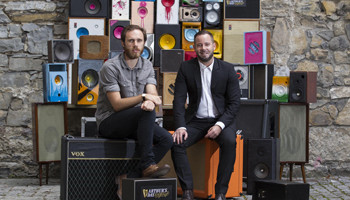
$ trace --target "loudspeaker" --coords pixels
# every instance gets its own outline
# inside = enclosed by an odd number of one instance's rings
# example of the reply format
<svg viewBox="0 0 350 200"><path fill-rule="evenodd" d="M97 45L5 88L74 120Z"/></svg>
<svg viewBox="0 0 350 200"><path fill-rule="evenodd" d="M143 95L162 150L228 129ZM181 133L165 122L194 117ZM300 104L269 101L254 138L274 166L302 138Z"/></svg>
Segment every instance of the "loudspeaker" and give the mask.
<svg viewBox="0 0 350 200"><path fill-rule="evenodd" d="M241 99L248 99L249 95L249 66L243 66L245 65L238 66L240 65L235 65L234 68L238 76L239 84L241 92Z"/></svg>
<svg viewBox="0 0 350 200"><path fill-rule="evenodd" d="M255 138L253 139L262 138L278 137L279 123L278 125L279 114L278 109L279 109L277 100L250 99L245 100L241 99L240 109L236 117L237 125L237 129L242 131L245 139Z"/></svg>
<svg viewBox="0 0 350 200"><path fill-rule="evenodd" d="M192 172L194 183L193 187L194 197L202 199L210 199L215 198L215 186L217 175L219 160L219 156L220 152L219 147L215 141L207 139L203 139L187 149L187 153L189 160ZM243 178L243 136L237 134L236 141L236 158L234 166L234 171L232 172L226 195L227 198L236 197L240 197L242 192ZM177 177L172 162L171 154L169 151L159 163L162 164L171 164L171 170L166 177ZM181 189L180 184L178 184L178 193L182 194L183 191Z"/></svg>
<svg viewBox="0 0 350 200"><path fill-rule="evenodd" d="M80 37L80 48L79 50L80 54L80 58L85 59L94 59L92 60L102 59L100 60L108 59L109 48L108 44L109 40L108 36L103 35L99 36L93 35L85 35Z"/></svg>
<svg viewBox="0 0 350 200"><path fill-rule="evenodd" d="M180 7L179 10L179 21L184 22L201 22L202 20L202 7Z"/></svg>
<svg viewBox="0 0 350 200"><path fill-rule="evenodd" d="M112 19L123 20L129 20L130 1L131 0L112 0Z"/></svg>
<svg viewBox="0 0 350 200"><path fill-rule="evenodd" d="M258 31L260 27L260 22L257 20L244 21L224 20L223 37L224 41L223 44L223 60L232 63L244 64L244 32L253 31ZM236 45L231 45L234 44ZM236 56L231 56L234 55Z"/></svg>
<svg viewBox="0 0 350 200"><path fill-rule="evenodd" d="M98 137L99 134L98 133L96 119L95 117L81 117L81 137Z"/></svg>
<svg viewBox="0 0 350 200"><path fill-rule="evenodd" d="M239 1L231 0L226 0L228 1L223 1L225 2L224 13L224 18L227 19L260 19L260 0Z"/></svg>
<svg viewBox="0 0 350 200"><path fill-rule="evenodd" d="M288 102L289 86L289 82L290 78L287 76L273 76L272 96L272 99L275 99L279 101L280 102Z"/></svg>
<svg viewBox="0 0 350 200"><path fill-rule="evenodd" d="M122 180L122 184L123 186L122 191L122 199L127 200L146 200L150 199L169 200L173 200L177 199L177 189L176 191L177 182L176 178L159 178L155 179L135 178L127 178Z"/></svg>
<svg viewBox="0 0 350 200"><path fill-rule="evenodd" d="M109 47L110 51L122 51L123 49L121 38L121 34L123 30L126 26L130 25L130 20L118 20L110 19L109 22Z"/></svg>
<svg viewBox="0 0 350 200"><path fill-rule="evenodd" d="M64 102L53 102L51 103L32 103L32 120L33 142L33 160L39 163L52 162L61 161L61 137L68 132L67 115L67 104Z"/></svg>
<svg viewBox="0 0 350 200"><path fill-rule="evenodd" d="M93 17L110 18L110 0L70 0L69 12L69 16L72 17Z"/></svg>
<svg viewBox="0 0 350 200"><path fill-rule="evenodd" d="M183 22L182 25L182 49L187 50L194 50L194 40L195 34L199 32L201 29L201 22Z"/></svg>
<svg viewBox="0 0 350 200"><path fill-rule="evenodd" d="M141 55L144 58L150 60L153 64L154 58L154 34L147 34L147 40L145 44L144 49Z"/></svg>
<svg viewBox="0 0 350 200"><path fill-rule="evenodd" d="M105 19L103 18L68 18L68 22L69 30L68 36L70 40L73 40L74 54L74 59L78 59L79 57L80 37L80 36L85 35L105 35Z"/></svg>
<svg viewBox="0 0 350 200"><path fill-rule="evenodd" d="M132 1L131 21L131 25L132 24L138 25L146 30L146 33L154 33L153 29L154 25L154 2L138 1Z"/></svg>
<svg viewBox="0 0 350 200"><path fill-rule="evenodd" d="M73 63L74 61L74 55L73 44L73 40L55 39L57 40L49 40L48 43L48 59L49 63Z"/></svg>
<svg viewBox="0 0 350 200"><path fill-rule="evenodd" d="M262 65L250 65L250 93L250 97L248 98L255 99L271 99L272 95L272 84L274 72L274 65L270 64L266 65L260 64Z"/></svg>
<svg viewBox="0 0 350 200"><path fill-rule="evenodd" d="M185 61L190 60L197 57L197 55L195 51L185 51Z"/></svg>
<svg viewBox="0 0 350 200"><path fill-rule="evenodd" d="M256 191L255 188L255 182L259 180L276 180L279 176L279 165L280 167L279 158L279 138L271 138L269 139L248 139L246 143L247 147L247 156L248 160L247 165L247 194L252 194Z"/></svg>
<svg viewBox="0 0 350 200"><path fill-rule="evenodd" d="M178 73L163 73L163 105L166 106L172 106L173 104L174 94L175 86L175 82L177 74Z"/></svg>
<svg viewBox="0 0 350 200"><path fill-rule="evenodd" d="M270 49L270 32L262 31L259 31L255 32L245 32L244 35L244 63L247 64L270 64L271 62Z"/></svg>
<svg viewBox="0 0 350 200"><path fill-rule="evenodd" d="M62 63L63 64L55 63L47 63L49 64L44 64L42 65L43 77L43 90L44 102L64 102L68 101L68 85L67 87L68 81L66 64Z"/></svg>
<svg viewBox="0 0 350 200"><path fill-rule="evenodd" d="M290 83L289 98L289 102L313 103L317 102L317 72L299 71L291 71L290 74Z"/></svg>
<svg viewBox="0 0 350 200"><path fill-rule="evenodd" d="M310 185L306 183L293 182L289 181L277 180L260 180L256 182L256 189L253 195L253 200L309 200L309 197Z"/></svg>
<svg viewBox="0 0 350 200"><path fill-rule="evenodd" d="M224 32L220 29L207 29L207 31L208 31L213 35L214 41L216 45L216 49L214 51L214 57L215 57L219 59L223 58L222 57L222 32Z"/></svg>
<svg viewBox="0 0 350 200"><path fill-rule="evenodd" d="M79 105L94 105L97 103L99 86L99 76L98 74L103 64L103 60L91 60L79 59L74 63L73 67L72 90L72 103Z"/></svg>
<svg viewBox="0 0 350 200"><path fill-rule="evenodd" d="M309 159L309 107L307 103L281 103L279 107L279 137L281 141L280 162L307 163Z"/></svg>
<svg viewBox="0 0 350 200"><path fill-rule="evenodd" d="M125 51L110 51L109 54L109 59L111 59L115 57L124 52Z"/></svg>
<svg viewBox="0 0 350 200"><path fill-rule="evenodd" d="M204 19L203 24L204 28L222 28L222 16L221 16L223 4L220 2L204 2Z"/></svg>
<svg viewBox="0 0 350 200"><path fill-rule="evenodd" d="M156 23L159 24L178 24L179 22L179 0L160 0L158 1L157 2L157 9L156 13L157 13L156 19Z"/></svg>
<svg viewBox="0 0 350 200"><path fill-rule="evenodd" d="M172 49L168 50L162 49L160 53L161 55L160 69L162 73L169 72L178 72L179 69L181 64L184 60L184 50L182 49Z"/></svg>
<svg viewBox="0 0 350 200"><path fill-rule="evenodd" d="M156 66L160 66L160 50L163 49L181 49L181 29L180 25L166 25L156 24L155 27L155 55L154 65Z"/></svg>
<svg viewBox="0 0 350 200"><path fill-rule="evenodd" d="M182 6L193 6L198 7L199 5L199 0L182 0L181 3Z"/></svg>
<svg viewBox="0 0 350 200"><path fill-rule="evenodd" d="M139 153L136 151L137 147L137 143L133 140L114 140L99 138L83 138L70 136L62 137L62 150L61 173L60 198L65 200L68 199L94 199L113 200L117 199L117 185L115 181L116 176L127 173L134 170L137 166L139 162Z"/></svg>

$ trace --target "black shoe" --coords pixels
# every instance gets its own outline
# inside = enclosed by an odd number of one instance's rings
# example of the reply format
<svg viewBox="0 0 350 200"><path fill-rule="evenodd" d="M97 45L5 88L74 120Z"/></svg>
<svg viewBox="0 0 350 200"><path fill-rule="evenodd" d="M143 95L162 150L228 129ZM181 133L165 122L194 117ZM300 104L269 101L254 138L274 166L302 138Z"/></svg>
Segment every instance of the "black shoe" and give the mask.
<svg viewBox="0 0 350 200"><path fill-rule="evenodd" d="M216 194L215 200L226 200L225 195L223 194Z"/></svg>
<svg viewBox="0 0 350 200"><path fill-rule="evenodd" d="M183 193L182 200L193 200L194 199L193 196L193 191L191 190L184 190Z"/></svg>

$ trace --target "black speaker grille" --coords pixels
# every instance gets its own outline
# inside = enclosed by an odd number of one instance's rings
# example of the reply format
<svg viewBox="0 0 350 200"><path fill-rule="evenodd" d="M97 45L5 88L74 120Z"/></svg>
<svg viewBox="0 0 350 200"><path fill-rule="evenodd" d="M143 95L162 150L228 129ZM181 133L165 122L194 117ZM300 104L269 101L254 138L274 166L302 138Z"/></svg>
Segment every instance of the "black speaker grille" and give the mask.
<svg viewBox="0 0 350 200"><path fill-rule="evenodd" d="M67 199L76 200L80 199L89 200L89 199L94 200L98 199L109 200L109 199L113 200L117 199L117 190L118 188L115 182L116 176L127 173L131 170L135 169L139 162L140 161L135 159L129 160L105 160L99 159L93 160L69 160L68 167L68 174Z"/></svg>

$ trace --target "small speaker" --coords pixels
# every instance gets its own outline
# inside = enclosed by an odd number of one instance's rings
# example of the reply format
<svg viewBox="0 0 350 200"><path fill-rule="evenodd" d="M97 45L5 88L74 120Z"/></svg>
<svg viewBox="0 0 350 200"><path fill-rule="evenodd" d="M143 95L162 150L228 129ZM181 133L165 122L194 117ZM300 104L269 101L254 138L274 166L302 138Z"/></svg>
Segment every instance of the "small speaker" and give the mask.
<svg viewBox="0 0 350 200"><path fill-rule="evenodd" d="M247 66L241 65L243 66L234 66L234 68L238 76L239 84L241 92L241 99L248 99L249 95L249 67Z"/></svg>
<svg viewBox="0 0 350 200"><path fill-rule="evenodd" d="M260 181L256 181L256 189L253 195L253 200L309 200L310 186L309 184L305 183L294 182L281 180L258 180Z"/></svg>
<svg viewBox="0 0 350 200"><path fill-rule="evenodd" d="M279 138L271 138L269 139L248 139L246 143L247 145L247 156L248 160L247 165L247 194L254 194L255 190L255 182L259 180L276 180L279 176L279 165L280 167L279 158Z"/></svg>
<svg viewBox="0 0 350 200"><path fill-rule="evenodd" d="M121 34L123 30L126 26L130 25L130 20L118 20L110 19L109 22L109 47L110 51L122 51L123 49L121 38Z"/></svg>
<svg viewBox="0 0 350 200"><path fill-rule="evenodd" d="M154 28L154 2L138 1L132 1L131 25L132 24L138 25L146 30L146 33L154 33L153 26Z"/></svg>
<svg viewBox="0 0 350 200"><path fill-rule="evenodd" d="M158 0L157 3L157 9L156 13L157 13L156 19L156 23L159 24L178 24L179 22L179 0Z"/></svg>
<svg viewBox="0 0 350 200"><path fill-rule="evenodd" d="M33 142L33 156L35 161L39 163L61 161L61 137L68 132L67 117L67 104L64 102L53 102L51 103L32 103L32 120Z"/></svg>
<svg viewBox="0 0 350 200"><path fill-rule="evenodd" d="M69 12L69 16L72 17L95 17L110 18L110 0L70 0Z"/></svg>
<svg viewBox="0 0 350 200"><path fill-rule="evenodd" d="M250 65L250 93L250 97L248 98L255 99L271 99L272 93L272 84L274 72L274 65L270 64L266 65L260 64L262 65Z"/></svg>
<svg viewBox="0 0 350 200"><path fill-rule="evenodd" d="M154 58L154 34L147 34L147 40L145 44L144 49L141 55L144 58L150 60L153 64Z"/></svg>
<svg viewBox="0 0 350 200"><path fill-rule="evenodd" d="M73 40L70 40L58 39L56 40L49 40L48 43L48 59L49 63L73 63L74 61L74 55L73 44Z"/></svg>
<svg viewBox="0 0 350 200"><path fill-rule="evenodd" d="M182 49L187 50L194 50L194 40L195 34L199 32L201 29L201 23L199 22L183 22L182 25Z"/></svg>
<svg viewBox="0 0 350 200"><path fill-rule="evenodd" d="M118 186L115 181L117 175L126 174L136 169L139 163L139 152L137 152L137 143L133 140L114 140L108 139L66 136L61 138L62 142L61 180L60 193L60 199L64 200L75 199L93 199L114 200L118 199L117 194Z"/></svg>
<svg viewBox="0 0 350 200"><path fill-rule="evenodd" d="M108 59L109 48L108 44L109 40L108 36L85 35L80 37L80 51L79 49L80 54L80 58L85 59L92 59L97 60L95 59L100 59L105 60L103 59Z"/></svg>
<svg viewBox="0 0 350 200"><path fill-rule="evenodd" d="M195 51L185 51L185 61L190 60L197 57L197 55Z"/></svg>
<svg viewBox="0 0 350 200"><path fill-rule="evenodd" d="M260 26L260 22L258 20L240 21L228 20L224 20L223 37L224 41L223 42L223 60L232 63L244 64L244 32L253 31L259 31ZM231 45L234 44L236 45ZM236 56L231 56L234 55Z"/></svg>
<svg viewBox="0 0 350 200"><path fill-rule="evenodd" d="M255 32L245 32L244 35L244 63L247 64L270 64L271 62L270 49L270 32L262 31L259 31Z"/></svg>
<svg viewBox="0 0 350 200"><path fill-rule="evenodd" d="M180 7L179 10L179 21L184 22L201 22L202 20L202 7Z"/></svg>
<svg viewBox="0 0 350 200"><path fill-rule="evenodd" d="M163 73L163 105L166 106L172 106L173 104L174 95L175 87L175 82L177 74L178 73Z"/></svg>
<svg viewBox="0 0 350 200"><path fill-rule="evenodd" d="M223 4L219 2L204 2L204 19L203 24L204 28L222 28L222 19L221 15L222 11L222 6Z"/></svg>
<svg viewBox="0 0 350 200"><path fill-rule="evenodd" d="M73 66L72 93L72 103L79 105L94 105L97 103L99 86L99 76L98 74L103 64L103 60L90 60L80 59L75 62Z"/></svg>
<svg viewBox="0 0 350 200"><path fill-rule="evenodd" d="M112 19L123 20L129 20L130 1L131 0L112 0Z"/></svg>
<svg viewBox="0 0 350 200"><path fill-rule="evenodd" d="M291 79L287 76L274 76L273 78L272 95L272 99L275 99L279 101L280 102L288 102L289 88L289 79Z"/></svg>
<svg viewBox="0 0 350 200"><path fill-rule="evenodd" d="M219 29L205 29L208 31L213 35L214 41L216 45L216 49L214 51L214 57L218 58L219 59L223 58L222 57L222 47L223 49L222 40L222 35L223 31Z"/></svg>
<svg viewBox="0 0 350 200"><path fill-rule="evenodd" d="M290 74L290 83L289 98L289 102L315 103L317 100L317 72L299 71L291 71Z"/></svg>
<svg viewBox="0 0 350 200"><path fill-rule="evenodd" d="M229 0L227 1L223 1L225 2L224 13L224 18L227 19L260 19L260 0L239 1L237 1L233 0Z"/></svg>
<svg viewBox="0 0 350 200"><path fill-rule="evenodd" d="M193 6L198 7L199 5L199 0L181 0L181 5L184 6Z"/></svg>
<svg viewBox="0 0 350 200"><path fill-rule="evenodd" d="M87 35L105 35L105 19L103 18L69 18L68 21L69 31L68 36L70 40L73 40L74 54L74 59L79 59L80 36Z"/></svg>
<svg viewBox="0 0 350 200"><path fill-rule="evenodd" d="M279 109L279 137L281 141L280 162L307 163L309 159L309 147L308 149L309 141L309 108L308 104L304 104L288 103L281 103Z"/></svg>
<svg viewBox="0 0 350 200"><path fill-rule="evenodd" d="M180 25L166 25L156 24L155 27L155 56L154 65L156 66L160 66L160 50L163 49L180 49L181 47L181 29Z"/></svg>
<svg viewBox="0 0 350 200"><path fill-rule="evenodd" d="M62 63L47 63L49 64L44 64L42 65L43 75L43 90L44 102L67 102L68 100L68 90L67 83L68 85L67 69L66 64Z"/></svg>
<svg viewBox="0 0 350 200"><path fill-rule="evenodd" d="M166 50L162 49L160 53L161 55L160 69L162 73L169 72L178 72L179 69L181 64L184 60L184 50L182 49L176 49Z"/></svg>

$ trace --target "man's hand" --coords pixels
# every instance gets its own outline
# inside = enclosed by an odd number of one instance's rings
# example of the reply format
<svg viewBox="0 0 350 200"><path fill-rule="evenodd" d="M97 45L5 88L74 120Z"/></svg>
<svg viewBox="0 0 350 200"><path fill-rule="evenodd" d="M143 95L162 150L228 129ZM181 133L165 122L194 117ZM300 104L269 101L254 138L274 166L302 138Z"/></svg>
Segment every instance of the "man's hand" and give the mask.
<svg viewBox="0 0 350 200"><path fill-rule="evenodd" d="M155 107L155 106L154 102L150 101L151 100L148 100L144 101L141 105L141 109L147 111L153 111Z"/></svg>
<svg viewBox="0 0 350 200"><path fill-rule="evenodd" d="M150 94L146 94L145 99L151 101L156 105L160 105L162 102L159 96L154 95Z"/></svg>
<svg viewBox="0 0 350 200"><path fill-rule="evenodd" d="M216 125L215 125L210 128L205 136L205 138L215 139L221 132L222 130L220 126Z"/></svg>
<svg viewBox="0 0 350 200"><path fill-rule="evenodd" d="M187 139L188 135L187 131L185 129L179 128L174 132L175 133L171 136L173 136L173 141L177 143L178 144L184 143L182 142Z"/></svg>

